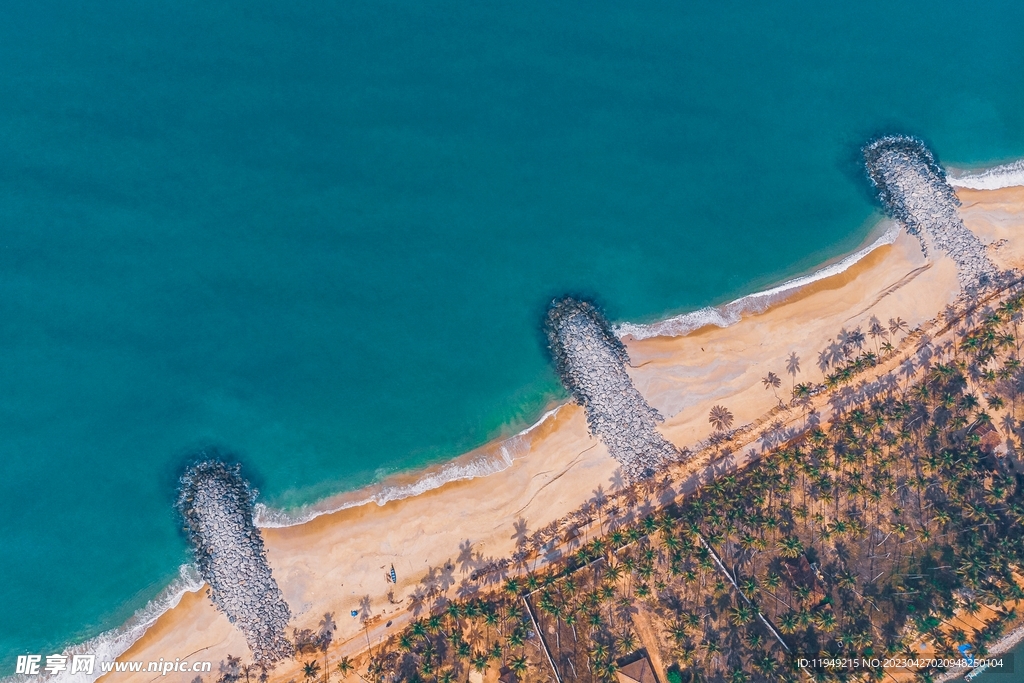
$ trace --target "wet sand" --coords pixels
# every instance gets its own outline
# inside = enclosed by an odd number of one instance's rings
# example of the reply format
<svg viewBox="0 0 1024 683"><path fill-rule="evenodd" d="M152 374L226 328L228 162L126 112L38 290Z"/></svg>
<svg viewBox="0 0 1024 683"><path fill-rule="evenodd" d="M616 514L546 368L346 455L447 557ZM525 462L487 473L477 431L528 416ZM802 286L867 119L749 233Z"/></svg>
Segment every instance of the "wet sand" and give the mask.
<svg viewBox="0 0 1024 683"><path fill-rule="evenodd" d="M338 625L330 658L353 654L406 623L423 606L417 598L425 583L445 588L452 595L476 588L471 573L492 561L515 551L518 524L531 532L571 512L601 491L613 491L622 485L616 462L588 435L581 408L567 404L531 432L528 445L504 471L470 480L453 482L422 494L380 506L372 503L324 515L302 525L263 530L270 565L293 611L292 629L315 629L325 613L332 613ZM642 395L667 418L660 431L675 445L685 449L712 434L707 413L714 404L724 405L734 414L736 427L762 419L779 404L773 391L764 389L760 379L771 370L783 379L777 394L787 400L793 383L822 381L817 355L844 328L866 330L873 316L884 323L898 315L913 328L937 317L958 294L956 268L948 258L925 259L915 238L902 233L892 245L882 246L843 273L812 284L761 314L750 315L728 328L707 327L683 337L624 340L631 358L631 376ZM202 593L187 595L121 657L120 661L185 658L218 662L231 655L252 659L241 635ZM959 190L965 224L987 245L990 258L1002 268L1024 266L1024 187L995 190ZM274 672L274 680L300 679L297 662L286 662ZM151 681L154 674L109 674L104 680ZM795 353L801 369L793 375L787 373L787 359ZM386 583L385 574L394 563L398 585ZM690 472L706 463L693 461Z"/></svg>

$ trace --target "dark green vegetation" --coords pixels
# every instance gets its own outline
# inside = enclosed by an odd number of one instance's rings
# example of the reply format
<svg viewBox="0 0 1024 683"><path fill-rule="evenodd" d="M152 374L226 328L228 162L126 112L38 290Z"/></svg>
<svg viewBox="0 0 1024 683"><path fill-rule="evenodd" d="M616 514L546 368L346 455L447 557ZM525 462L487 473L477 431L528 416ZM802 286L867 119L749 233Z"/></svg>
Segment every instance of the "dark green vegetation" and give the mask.
<svg viewBox="0 0 1024 683"><path fill-rule="evenodd" d="M517 526L520 552L474 579L501 587L466 591L458 601L436 593L433 613L426 611L412 626L353 662L303 654L307 680L321 680L328 669L337 680L358 674L365 681L468 681L473 671L525 681L611 681L627 656L646 652L662 682L702 681L881 680L888 675L880 669L829 673L794 668L794 656L898 657L903 655L957 657L957 645L970 642L980 654L1017 618L1012 601L1024 598L1019 567L1024 557L1024 482L1018 473L1021 432L1016 413L1022 379L1020 354L1023 293L950 312L931 337L915 330L893 347L900 324L871 334L881 356L824 396L833 409L830 420L817 424L810 397L826 389L825 385L793 387L794 402L778 411L807 427L790 433L777 422L761 433L762 456L744 472L723 475L681 500L671 480L649 481L597 496L577 514L530 535ZM822 364L823 374L872 343L856 332L843 335L834 362ZM903 672L904 677L930 681L938 671ZM866 370L884 366L892 371L875 376Z"/></svg>

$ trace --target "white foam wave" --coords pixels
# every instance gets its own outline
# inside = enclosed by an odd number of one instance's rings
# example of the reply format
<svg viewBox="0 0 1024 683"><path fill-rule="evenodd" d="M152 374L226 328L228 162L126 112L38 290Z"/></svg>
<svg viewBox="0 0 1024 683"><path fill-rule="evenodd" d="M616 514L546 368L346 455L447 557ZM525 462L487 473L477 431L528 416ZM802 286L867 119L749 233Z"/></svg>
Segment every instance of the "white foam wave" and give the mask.
<svg viewBox="0 0 1024 683"><path fill-rule="evenodd" d="M764 312L769 306L786 298L805 286L820 280L842 273L876 249L894 242L901 228L900 224L890 221L884 233L869 245L846 257L811 274L793 279L766 290L748 295L719 307L707 307L651 324L622 323L613 329L619 337L631 336L635 339L645 339L660 336L683 336L706 326L728 327L738 322L744 314Z"/></svg>
<svg viewBox="0 0 1024 683"><path fill-rule="evenodd" d="M384 485L365 497L332 505L316 505L293 512L280 511L258 503L255 507L256 526L267 528L294 526L337 511L371 503L382 506L389 502L415 496L454 481L467 480L496 473L506 469L530 447L530 433L558 412L560 406L547 412L534 424L502 442L497 451L466 460L450 462L406 485ZM627 322L614 327L620 338L629 335L638 340L659 336L682 336L708 325L727 327L739 321L743 314L758 313L809 284L843 272L879 247L894 242L900 231L899 223L890 223L883 234L868 246L809 275L787 281L775 287L743 297L722 306L705 308L647 325ZM182 565L176 579L120 627L103 633L83 643L64 648L64 655L96 654L97 667L92 675L63 673L53 676L29 676L17 675L0 678L0 683L37 683L43 678L49 683L93 683L101 675L98 662L113 661L125 652L166 612L174 608L186 593L200 591L205 584L193 565ZM971 189L996 189L1024 184L1024 159L973 174L948 179L951 185Z"/></svg>
<svg viewBox="0 0 1024 683"><path fill-rule="evenodd" d="M68 670L56 675L12 676L2 679L3 683L38 683L43 678L49 683L92 683L101 676L100 662L112 662L126 651L166 612L175 607L186 593L199 591L205 584L194 566L189 564L179 567L179 576L120 627L103 633L83 643L65 648L62 653L68 657ZM78 673L70 674L70 660L74 654L95 655L95 666L92 674Z"/></svg>
<svg viewBox="0 0 1024 683"><path fill-rule="evenodd" d="M272 508L260 503L255 506L254 518L257 526L264 528L278 528L299 525L323 515L372 503L382 506L390 502L415 496L440 487L450 482L468 480L497 473L511 467L515 459L527 451L530 444L530 434L546 420L556 414L560 406L547 412L534 424L498 444L497 452L487 452L450 462L426 472L413 482L406 484L386 484L365 489L366 495L353 499L333 501L329 499L320 503L293 511L285 511Z"/></svg>
<svg viewBox="0 0 1024 683"><path fill-rule="evenodd" d="M266 528L293 526L332 512L370 503L382 506L388 502L415 496L454 481L467 480L496 473L508 468L529 449L531 433L560 410L560 406L547 412L534 424L501 442L495 451L484 452L475 457L449 462L434 470L430 470L411 483L402 485L382 485L364 497L334 505L315 506L294 512L275 510L260 503L255 506L255 520L258 526ZM93 675L63 673L52 676L35 676L13 675L0 679L0 683L39 683L43 678L48 683L92 683L100 677L99 662L112 662L125 652L166 612L175 607L186 593L200 590L205 584L195 567L190 564L179 567L179 576L144 607L139 610L121 627L103 633L83 643L68 647L62 652L70 658L75 654L92 654L96 656L96 666Z"/></svg>
<svg viewBox="0 0 1024 683"><path fill-rule="evenodd" d="M948 177L948 182L955 187L960 187L969 189L990 190L1024 185L1024 160L1019 160L1014 162L990 168L978 173L963 175L959 177Z"/></svg>
<svg viewBox="0 0 1024 683"><path fill-rule="evenodd" d="M511 467L515 459L528 450L532 432L559 411L560 406L546 412L536 423L498 444L497 451L451 462L428 472L408 485L382 485L375 491L369 489L364 497L333 504L327 502L290 512L270 508L259 502L255 507L255 523L261 528L277 528L299 525L323 515L371 503L382 506L389 502L415 496L455 481L467 480L496 473ZM770 289L746 296L722 306L705 308L648 325L626 323L616 326L615 331L621 337L628 335L641 339L659 336L682 336L707 325L726 327L738 322L743 314L761 312L806 285L843 272L877 248L895 241L900 229L899 224L891 223L880 237L866 247L812 274L790 280ZM175 607L186 593L199 591L205 584L193 565L181 565L179 576L156 597L139 610L123 625L80 644L66 648L63 654L95 654L97 662L114 660L126 651L166 612ZM92 675L65 673L45 678L50 683L93 683L100 675L98 667ZM11 676L0 679L0 683L38 683L40 676ZM1017 162L1018 170L1024 174L1024 162Z"/></svg>

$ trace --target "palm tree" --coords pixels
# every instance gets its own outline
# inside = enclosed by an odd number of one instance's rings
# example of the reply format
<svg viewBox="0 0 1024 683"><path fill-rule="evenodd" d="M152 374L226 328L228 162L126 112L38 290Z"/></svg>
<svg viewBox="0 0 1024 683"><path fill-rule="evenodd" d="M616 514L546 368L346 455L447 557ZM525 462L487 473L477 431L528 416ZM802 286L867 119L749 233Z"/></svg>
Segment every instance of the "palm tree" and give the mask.
<svg viewBox="0 0 1024 683"><path fill-rule="evenodd" d="M834 630L837 624L837 620L835 614L831 610L819 615L815 618L815 622L820 628L826 632L830 632Z"/></svg>
<svg viewBox="0 0 1024 683"><path fill-rule="evenodd" d="M473 668L482 673L487 667L489 658L487 653L478 652L473 655L470 661Z"/></svg>
<svg viewBox="0 0 1024 683"><path fill-rule="evenodd" d="M779 398L776 390L781 386L781 379L773 372L769 372L761 380L766 390L771 388L780 405L783 405L781 400Z"/></svg>
<svg viewBox="0 0 1024 683"><path fill-rule="evenodd" d="M241 657L234 657L228 654L226 663L222 662L220 666L221 673L223 672L220 678L221 681L237 681L239 677Z"/></svg>
<svg viewBox="0 0 1024 683"><path fill-rule="evenodd" d="M709 417L709 421L716 431L724 431L730 428L734 420L733 414L726 408L720 405L716 405L710 410Z"/></svg>
<svg viewBox="0 0 1024 683"><path fill-rule="evenodd" d="M730 610L730 621L736 626L742 626L750 623L754 616L752 609L745 605L741 605Z"/></svg>
<svg viewBox="0 0 1024 683"><path fill-rule="evenodd" d="M329 668L327 656L328 650L333 638L333 634L336 627L332 613L325 613L319 623L318 640L318 644L324 656L324 683L329 683Z"/></svg>
<svg viewBox="0 0 1024 683"><path fill-rule="evenodd" d="M889 332L893 335L900 331L909 332L909 326L900 316L895 318L889 318L888 325Z"/></svg>
<svg viewBox="0 0 1024 683"><path fill-rule="evenodd" d="M794 398L801 404L805 406L809 404L812 392L812 388L810 384L806 383L802 383L794 385L792 392Z"/></svg>
<svg viewBox="0 0 1024 683"><path fill-rule="evenodd" d="M628 654L636 648L637 641L635 636L631 630L627 630L620 638L618 642L621 652Z"/></svg>
<svg viewBox="0 0 1024 683"><path fill-rule="evenodd" d="M337 670L343 679L355 669L349 657L343 657L336 665Z"/></svg>
<svg viewBox="0 0 1024 683"><path fill-rule="evenodd" d="M878 349L878 340L886 335L886 330L878 320L873 317L870 322L869 327L868 334L875 342L877 352Z"/></svg>
<svg viewBox="0 0 1024 683"><path fill-rule="evenodd" d="M766 653L756 661L755 666L763 675L769 678L777 671L779 665L777 660L769 654Z"/></svg>
<svg viewBox="0 0 1024 683"><path fill-rule="evenodd" d="M528 666L527 659L524 655L520 655L520 656L512 658L509 664L510 668L521 678L525 672Z"/></svg>
<svg viewBox="0 0 1024 683"><path fill-rule="evenodd" d="M730 683L745 683L750 680L749 675L740 667L736 667L738 668L734 668L729 678Z"/></svg>
<svg viewBox="0 0 1024 683"><path fill-rule="evenodd" d="M522 647L525 641L525 634L521 628L517 627L512 630L505 639L509 647Z"/></svg>
<svg viewBox="0 0 1024 683"><path fill-rule="evenodd" d="M320 671L320 663L314 659L303 664L302 670L304 678L312 683L316 678Z"/></svg>
<svg viewBox="0 0 1024 683"><path fill-rule="evenodd" d="M804 550L803 546L800 540L794 536L790 538L787 538L780 542L780 554L784 557L792 559L798 557Z"/></svg>
<svg viewBox="0 0 1024 683"><path fill-rule="evenodd" d="M706 654L710 658L714 661L722 651L721 645L715 640L706 640L703 644Z"/></svg>
<svg viewBox="0 0 1024 683"><path fill-rule="evenodd" d="M776 612L777 614L779 600L777 596L777 591L781 584L781 578L779 574L769 571L763 580L763 584L770 592L775 599L776 603Z"/></svg>

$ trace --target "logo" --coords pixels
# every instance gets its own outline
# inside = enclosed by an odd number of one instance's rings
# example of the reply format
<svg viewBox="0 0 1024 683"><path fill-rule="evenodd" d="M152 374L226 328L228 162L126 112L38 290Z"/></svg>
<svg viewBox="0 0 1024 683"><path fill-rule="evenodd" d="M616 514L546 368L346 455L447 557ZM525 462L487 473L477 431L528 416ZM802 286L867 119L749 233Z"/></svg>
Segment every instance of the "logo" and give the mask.
<svg viewBox="0 0 1024 683"><path fill-rule="evenodd" d="M60 673L68 670L69 664L68 656L60 654L53 654L45 656L45 665L42 664L43 660L43 655L21 655L17 657L16 668L16 674L37 675L44 672L51 675ZM93 674L95 666L95 655L85 655L75 654L70 657L70 674L83 673L88 675Z"/></svg>

